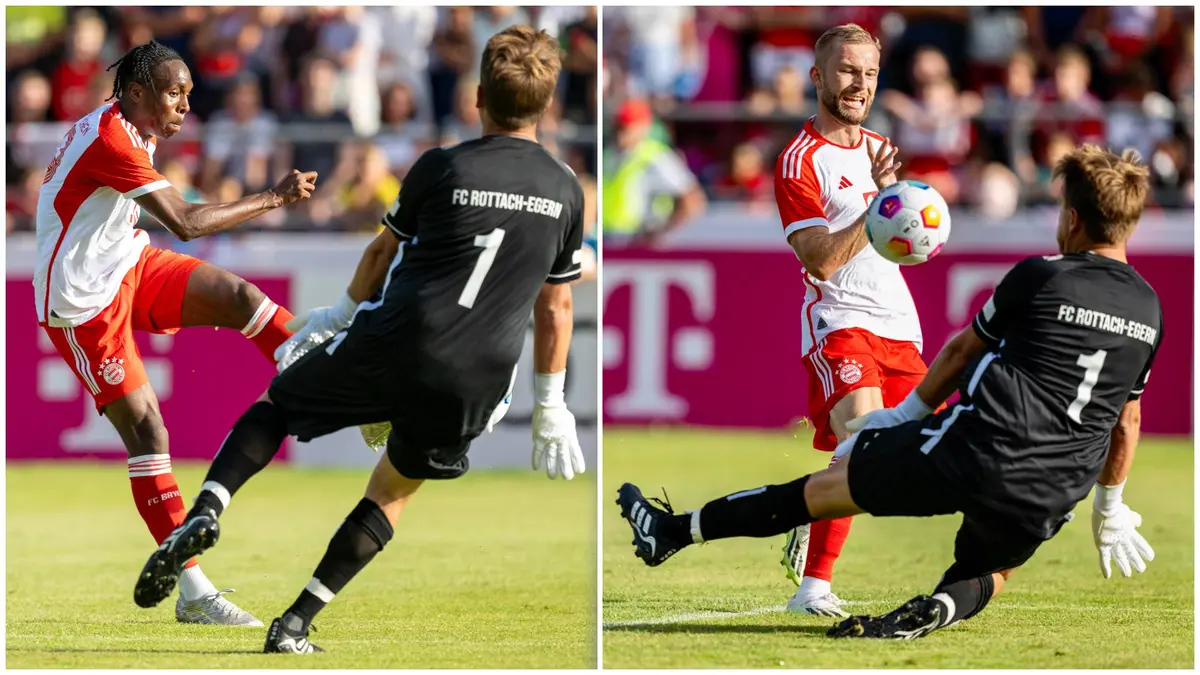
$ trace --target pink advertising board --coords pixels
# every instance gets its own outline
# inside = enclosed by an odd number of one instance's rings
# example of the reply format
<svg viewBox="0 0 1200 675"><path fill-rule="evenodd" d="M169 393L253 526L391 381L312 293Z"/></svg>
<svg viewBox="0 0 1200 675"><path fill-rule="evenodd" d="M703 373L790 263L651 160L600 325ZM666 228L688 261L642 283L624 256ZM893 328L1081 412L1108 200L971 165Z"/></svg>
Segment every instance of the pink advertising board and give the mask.
<svg viewBox="0 0 1200 675"><path fill-rule="evenodd" d="M11 269L6 282L6 337L7 341L6 408L7 460L83 458L125 459L122 443L106 419L96 413L92 400L37 324L33 300L32 277L13 276ZM232 424L265 389L275 371L251 343L234 330L189 327L172 336L137 335L137 343L160 402L170 435L170 451L175 459L212 459ZM253 277L248 279L281 304L289 303L291 286L288 277ZM286 444L278 459L284 459L290 444Z"/></svg>
<svg viewBox="0 0 1200 675"><path fill-rule="evenodd" d="M804 293L800 265L787 249L735 251L706 246L702 249L658 251L607 248L604 253L603 344L603 411L606 424L674 423L721 427L783 428L806 415L807 381L801 362L801 306ZM1193 315L1193 260L1189 246L1182 256L1148 252L1131 256L1131 261L1159 294L1165 314L1164 340L1143 400L1143 428L1147 433L1186 434L1192 431ZM1026 255L1015 253L945 253L924 265L906 268L904 274L920 313L925 342L924 357L928 363L953 332L968 324L1007 270Z"/></svg>

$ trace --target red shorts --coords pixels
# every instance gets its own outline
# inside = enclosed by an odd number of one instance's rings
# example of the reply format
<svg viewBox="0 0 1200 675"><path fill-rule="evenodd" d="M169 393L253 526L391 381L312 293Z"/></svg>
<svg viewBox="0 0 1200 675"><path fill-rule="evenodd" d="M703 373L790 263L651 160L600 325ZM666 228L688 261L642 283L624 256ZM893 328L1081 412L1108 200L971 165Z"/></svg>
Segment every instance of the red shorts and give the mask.
<svg viewBox="0 0 1200 675"><path fill-rule="evenodd" d="M126 274L112 303L99 314L81 325L71 328L54 327L42 324L54 345L95 400L98 411L102 413L104 406L123 398L149 381L133 335L133 330L171 335L182 328L182 305L190 275L203 261L184 255L148 246L143 249L139 262Z"/></svg>
<svg viewBox="0 0 1200 675"><path fill-rule="evenodd" d="M832 452L836 449L837 440L831 428L829 417L831 409L852 390L869 387L881 388L884 407L895 407L922 381L927 369L914 343L881 338L866 330L852 328L838 330L827 335L813 352L803 360L809 379L809 415L815 427L814 447L819 450Z"/></svg>

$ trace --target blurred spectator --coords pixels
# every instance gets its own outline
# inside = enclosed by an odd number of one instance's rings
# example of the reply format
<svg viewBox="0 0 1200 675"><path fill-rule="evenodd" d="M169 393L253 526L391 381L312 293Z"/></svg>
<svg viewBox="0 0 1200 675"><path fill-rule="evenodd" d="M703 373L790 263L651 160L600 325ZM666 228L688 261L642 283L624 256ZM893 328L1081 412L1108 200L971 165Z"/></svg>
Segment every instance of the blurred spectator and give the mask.
<svg viewBox="0 0 1200 675"><path fill-rule="evenodd" d="M1083 42L1084 18L1089 8L1078 6L1025 6L1022 10L1028 37L1028 43L1038 62L1039 68L1048 70L1054 68L1055 56L1061 47L1070 44L1079 44Z"/></svg>
<svg viewBox="0 0 1200 675"><path fill-rule="evenodd" d="M43 181L44 173L30 169L22 169L13 188L6 190L6 211L15 219L14 228L17 224L24 223L26 229L32 231L37 208L38 195Z"/></svg>
<svg viewBox="0 0 1200 675"><path fill-rule="evenodd" d="M226 177L238 180L248 192L256 192L267 188L275 178L270 170L270 162L276 143L277 123L274 114L263 110L258 82L251 77L245 77L231 86L227 92L225 108L216 112L206 126L205 157L201 187L208 191L215 191L220 180Z"/></svg>
<svg viewBox="0 0 1200 675"><path fill-rule="evenodd" d="M1002 164L990 163L983 168L978 187L975 191L974 205L984 217L995 220L1005 220L1014 216L1019 208L1022 187L1021 181L1014 172Z"/></svg>
<svg viewBox="0 0 1200 675"><path fill-rule="evenodd" d="M346 111L358 136L367 136L376 133L380 123L380 100L376 76L383 37L377 22L367 20L366 10L361 6L323 7L327 19L318 32L317 50L333 57L336 63L335 90L334 98L340 108Z"/></svg>
<svg viewBox="0 0 1200 675"><path fill-rule="evenodd" d="M565 92L562 99L566 119L576 123L584 123L595 115L596 103L596 69L599 56L598 51L598 10L596 6L588 6L583 18L562 28L561 39L565 52L563 66L566 77Z"/></svg>
<svg viewBox="0 0 1200 675"><path fill-rule="evenodd" d="M1049 199L1057 199L1061 190L1061 180L1053 177L1054 168L1062 158L1078 146L1070 134L1063 132L1058 132L1050 137L1045 154L1045 161L1039 165L1039 186L1045 196Z"/></svg>
<svg viewBox="0 0 1200 675"><path fill-rule="evenodd" d="M1175 106L1166 96L1154 91L1153 75L1144 63L1134 63L1120 76L1116 96L1106 117L1107 145L1117 151L1132 147L1146 161L1150 160L1156 148L1172 139L1174 135ZM1174 167L1173 173L1177 172L1178 167Z"/></svg>
<svg viewBox="0 0 1200 675"><path fill-rule="evenodd" d="M969 92L960 94L954 81L947 76L942 79L921 83L916 100L910 99L898 92L893 92L884 105L897 119L893 141L906 155L904 176L927 182L940 192L950 204L959 200L960 178L955 169L964 162L971 147L971 129L970 118L978 114L983 107L979 96Z"/></svg>
<svg viewBox="0 0 1200 675"><path fill-rule="evenodd" d="M517 25L528 25L532 23L528 13L523 8L515 6L485 6L476 8L473 17L472 31L473 35L473 42L481 51L492 36L509 27ZM472 64L471 73L475 78L479 78L479 71L480 63L479 54L475 54Z"/></svg>
<svg viewBox="0 0 1200 675"><path fill-rule="evenodd" d="M251 7L214 7L192 35L190 46L192 54L191 72L193 76L194 88L190 101L193 113L205 120L220 106L229 87L248 72L251 57L261 45L264 34L258 24L258 9Z"/></svg>
<svg viewBox="0 0 1200 675"><path fill-rule="evenodd" d="M359 144L354 150L356 165L352 180L342 188L338 198L338 205L347 230L375 232L380 226L381 218L394 203L402 187L401 182L389 170L387 157L380 148L368 141Z"/></svg>
<svg viewBox="0 0 1200 675"><path fill-rule="evenodd" d="M967 55L969 59L968 90L981 91L990 86L1004 82L1008 67L1014 54L1022 49L1027 30L1018 7L996 7L977 6L968 8L969 15Z"/></svg>
<svg viewBox="0 0 1200 675"><path fill-rule="evenodd" d="M750 54L752 79L759 87L770 85L780 70L786 67L795 72L807 75L815 61L814 46L819 34L820 13L825 10L814 6L800 7L751 7L754 24L758 29L758 40Z"/></svg>
<svg viewBox="0 0 1200 675"><path fill-rule="evenodd" d="M31 65L62 47L68 23L68 8L61 6L5 6L6 48L6 67L9 71Z"/></svg>
<svg viewBox="0 0 1200 675"><path fill-rule="evenodd" d="M333 179L339 160L341 143L338 139L352 137L352 128L349 118L344 111L336 108L333 95L336 67L333 61L321 55L315 55L308 58L302 67L300 81L300 109L286 118L295 133L291 138L294 145L290 165L305 171L317 171L323 183Z"/></svg>
<svg viewBox="0 0 1200 675"><path fill-rule="evenodd" d="M91 106L90 85L94 78L107 67L100 62L101 51L107 37L107 29L103 20L92 10L85 10L76 14L70 26L64 59L54 71L51 77L51 84L53 91L53 110L55 119L72 123L92 110Z"/></svg>
<svg viewBox="0 0 1200 675"><path fill-rule="evenodd" d="M687 99L699 88L699 46L695 24L695 10L690 7L659 7L636 6L620 8L618 14L623 20L622 29L630 34L629 72L636 94L647 97L676 97Z"/></svg>
<svg viewBox="0 0 1200 675"><path fill-rule="evenodd" d="M1102 82L1112 82L1107 78L1121 76L1127 65L1161 59L1161 46L1171 28L1172 8L1166 7L1142 6L1110 7L1089 7L1084 20L1084 39L1098 55L1098 64ZM1113 90L1104 90L1102 94L1111 94ZM1151 88L1157 87L1159 83L1152 83Z"/></svg>
<svg viewBox="0 0 1200 675"><path fill-rule="evenodd" d="M402 83L409 87L413 98L417 117L420 121L428 123L433 121L433 104L427 72L430 64L430 48L437 25L438 9L431 6L378 6L368 8L369 20L378 24L384 39L379 53L377 78L382 89L395 83Z"/></svg>
<svg viewBox="0 0 1200 675"><path fill-rule="evenodd" d="M1066 46L1060 49L1051 81L1043 87L1038 96L1038 105L1035 116L1039 120L1036 129L1038 134L1045 137L1060 131L1069 133L1077 143L1102 143L1104 139L1103 107L1098 97L1090 91L1091 72L1089 63L1084 53L1076 47Z"/></svg>
<svg viewBox="0 0 1200 675"><path fill-rule="evenodd" d="M613 153L605 162L606 175L603 186L603 230L606 235L624 235L644 243L653 243L703 212L706 198L696 179L672 148L651 136L653 112L645 100L632 100L623 105L616 118L615 129L616 145Z"/></svg>
<svg viewBox="0 0 1200 675"><path fill-rule="evenodd" d="M445 10L445 17L433 39L430 75L434 105L435 120L439 125L453 108L459 81L477 67L483 45L476 47L473 30L473 10L469 7L452 7Z"/></svg>
<svg viewBox="0 0 1200 675"><path fill-rule="evenodd" d="M730 158L728 170L714 187L715 198L726 200L735 200L756 203L769 203L773 198L773 177L767 170L763 153L755 144L744 143L734 148Z"/></svg>
<svg viewBox="0 0 1200 675"><path fill-rule="evenodd" d="M444 124L442 129L441 140L442 145L456 144L468 139L478 136L481 132L480 112L477 106L478 96L478 82L464 77L459 82L454 98L453 117Z"/></svg>
<svg viewBox="0 0 1200 675"><path fill-rule="evenodd" d="M204 203L208 201L202 191L193 184L192 177L185 164L179 160L170 160L162 164L160 172L181 194L183 199L190 203Z"/></svg>
<svg viewBox="0 0 1200 675"><path fill-rule="evenodd" d="M398 81L389 86L383 93L381 124L379 132L374 139L375 144L381 149L391 170L403 175L422 153L431 145L428 125L416 122L417 112L412 90L406 82Z"/></svg>

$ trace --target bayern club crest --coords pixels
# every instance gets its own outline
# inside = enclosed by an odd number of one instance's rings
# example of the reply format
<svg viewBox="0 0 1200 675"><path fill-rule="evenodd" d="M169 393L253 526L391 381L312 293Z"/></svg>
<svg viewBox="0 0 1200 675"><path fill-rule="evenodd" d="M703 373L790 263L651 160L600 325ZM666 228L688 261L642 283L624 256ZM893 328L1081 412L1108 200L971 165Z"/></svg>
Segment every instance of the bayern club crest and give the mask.
<svg viewBox="0 0 1200 675"><path fill-rule="evenodd" d="M124 360L116 358L107 358L101 363L101 367L97 374L101 376L107 384L116 386L121 383L125 378L126 374L123 366Z"/></svg>
<svg viewBox="0 0 1200 675"><path fill-rule="evenodd" d="M839 379L846 384L854 384L861 380L863 373L861 364L854 360L846 360L841 363L837 371Z"/></svg>

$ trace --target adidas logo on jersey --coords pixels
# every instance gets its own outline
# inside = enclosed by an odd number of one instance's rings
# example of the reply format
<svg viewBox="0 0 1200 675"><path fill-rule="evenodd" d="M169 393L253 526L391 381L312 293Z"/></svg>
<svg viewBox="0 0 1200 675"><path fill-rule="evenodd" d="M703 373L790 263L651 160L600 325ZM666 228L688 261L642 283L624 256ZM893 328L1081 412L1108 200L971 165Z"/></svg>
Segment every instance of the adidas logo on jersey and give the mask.
<svg viewBox="0 0 1200 675"><path fill-rule="evenodd" d="M850 180L846 177L842 176L839 183L839 190L842 189L848 188L853 186Z"/></svg>

